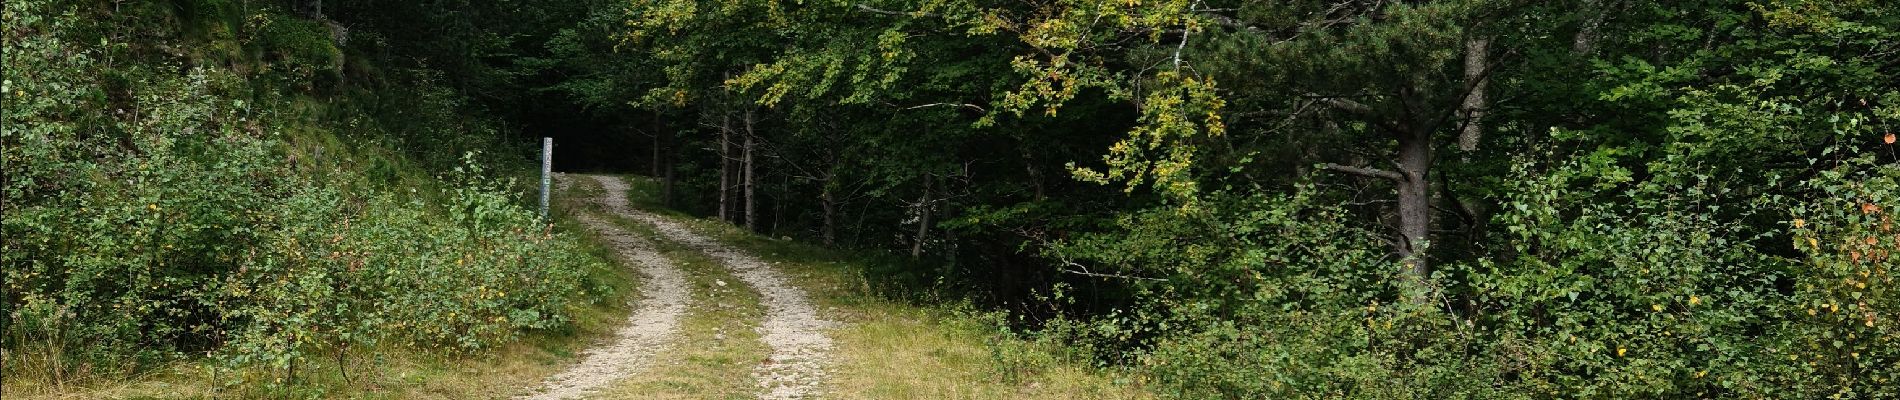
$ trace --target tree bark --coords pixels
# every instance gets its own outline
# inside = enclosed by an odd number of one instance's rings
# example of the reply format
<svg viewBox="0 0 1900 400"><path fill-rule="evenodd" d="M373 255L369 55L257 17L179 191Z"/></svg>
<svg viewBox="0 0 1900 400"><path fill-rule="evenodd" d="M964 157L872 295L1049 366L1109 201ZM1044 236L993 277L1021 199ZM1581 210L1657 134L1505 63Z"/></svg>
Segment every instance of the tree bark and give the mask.
<svg viewBox="0 0 1900 400"><path fill-rule="evenodd" d="M757 200L755 195L757 180L754 155L755 151L754 110L747 107L743 118L743 122L745 130L743 148L743 172L744 226L749 231L758 232Z"/></svg>
<svg viewBox="0 0 1900 400"><path fill-rule="evenodd" d="M933 175L926 174L924 180L924 190L918 202L918 206L920 215L920 220L911 251L911 256L914 260L920 258L922 253L924 244L927 239L928 231L932 221L931 220L932 215L931 211Z"/></svg>
<svg viewBox="0 0 1900 400"><path fill-rule="evenodd" d="M1600 29L1607 12L1604 6L1604 0L1584 0L1579 12L1583 14L1582 21L1576 34L1573 38L1572 52L1577 56L1587 58L1593 55Z"/></svg>
<svg viewBox="0 0 1900 400"><path fill-rule="evenodd" d="M671 161L669 156L669 162L663 172L662 189L662 205L668 207L672 207L672 200L674 197L674 188L676 180L675 173L675 168L671 165Z"/></svg>
<svg viewBox="0 0 1900 400"><path fill-rule="evenodd" d="M1486 97L1489 65L1488 50L1490 38L1474 38L1465 40L1464 70L1463 75L1468 89L1461 108L1465 117L1462 131L1458 137L1459 149L1466 152L1476 151L1483 132L1483 120L1488 106Z"/></svg>
<svg viewBox="0 0 1900 400"><path fill-rule="evenodd" d="M773 196L772 217L772 221L767 232L765 232L769 235L785 236L780 234L785 218L785 196ZM789 193L789 185L788 178L782 177L774 193Z"/></svg>
<svg viewBox="0 0 1900 400"><path fill-rule="evenodd" d="M1401 240L1397 243L1397 252L1413 278L1422 280L1430 274L1430 268L1424 252L1429 242L1431 184L1429 178L1432 147L1430 142L1431 134L1428 130L1414 128L1399 133L1398 148L1399 179L1394 180L1398 188L1398 203Z"/></svg>
<svg viewBox="0 0 1900 400"><path fill-rule="evenodd" d="M729 137L731 132L730 113L722 110L720 134L720 148L719 152L720 162L720 175L718 209L719 220L731 222L731 182L732 171L731 160L731 141Z"/></svg>
<svg viewBox="0 0 1900 400"><path fill-rule="evenodd" d="M660 177L662 173L662 162L664 141L661 130L662 123L660 114L656 110L653 122L652 139L652 151L649 176L656 177Z"/></svg>
<svg viewBox="0 0 1900 400"><path fill-rule="evenodd" d="M1398 141L1397 156L1398 171L1392 171L1335 164L1322 164L1324 169L1392 181L1398 189L1399 238L1392 244L1411 278L1421 280L1429 274L1430 268L1424 253L1429 243L1431 185L1429 175L1433 147L1431 141L1434 124L1390 119L1373 112L1370 107L1347 99L1335 98L1323 98L1325 102L1340 110L1363 117L1369 122L1394 135Z"/></svg>
<svg viewBox="0 0 1900 400"><path fill-rule="evenodd" d="M1018 147L1024 163L1025 170L1031 183L1034 193L1034 199L1039 200L1043 200L1046 196L1046 192L1043 180L1043 175L1041 170L1036 164L1036 160L1027 146Z"/></svg>
<svg viewBox="0 0 1900 400"><path fill-rule="evenodd" d="M854 221L853 225L851 243L862 243L862 234L866 231L864 227L868 212L874 202L871 201L864 201L860 203L860 208Z"/></svg>
<svg viewBox="0 0 1900 400"><path fill-rule="evenodd" d="M667 130L663 120L663 115L656 111L654 131L656 136L656 150L655 155L656 175L661 178L662 183L661 204L665 207L671 207L675 180L672 162L672 153L665 145L671 141L666 139L672 135Z"/></svg>
<svg viewBox="0 0 1900 400"><path fill-rule="evenodd" d="M828 246L835 246L835 219L836 207L835 190L828 178L823 184L820 195L822 214L821 236L824 244Z"/></svg>

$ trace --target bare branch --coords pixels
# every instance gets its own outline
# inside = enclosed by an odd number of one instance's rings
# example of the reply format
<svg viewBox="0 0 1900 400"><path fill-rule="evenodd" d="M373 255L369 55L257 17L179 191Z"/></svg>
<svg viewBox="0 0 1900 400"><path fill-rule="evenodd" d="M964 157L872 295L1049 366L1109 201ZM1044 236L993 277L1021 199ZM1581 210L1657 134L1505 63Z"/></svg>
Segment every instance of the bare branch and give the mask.
<svg viewBox="0 0 1900 400"><path fill-rule="evenodd" d="M1371 107L1359 102L1341 97L1333 96L1326 96L1315 94L1306 94L1307 97L1314 98L1323 103L1333 108L1359 115L1363 117L1372 117L1375 113Z"/></svg>
<svg viewBox="0 0 1900 400"><path fill-rule="evenodd" d="M1344 165L1329 163L1321 165L1323 169L1357 175L1376 178L1381 178L1396 181L1404 181L1404 176L1396 172L1373 168L1348 166Z"/></svg>
<svg viewBox="0 0 1900 400"><path fill-rule="evenodd" d="M1490 40L1486 38L1474 38L1465 40L1464 71L1465 87L1461 111L1464 117L1457 140L1458 148L1465 152L1476 151L1483 132L1483 120L1489 105L1486 100L1486 85L1489 72L1493 65L1489 60L1489 48Z"/></svg>
<svg viewBox="0 0 1900 400"><path fill-rule="evenodd" d="M1182 60L1181 58L1182 52L1187 44L1192 31L1191 26L1184 26L1182 30L1180 43L1174 51L1173 56L1173 66L1175 70L1180 70ZM1199 7L1200 3L1201 2L1197 1L1189 8Z"/></svg>
<svg viewBox="0 0 1900 400"><path fill-rule="evenodd" d="M1063 268L1058 269L1059 272L1094 277L1119 279L1142 280L1166 282L1169 279L1161 278L1156 278L1142 277L1105 273L1089 272L1086 267L1068 260L1061 260L1065 264L1081 270L1074 270Z"/></svg>
<svg viewBox="0 0 1900 400"><path fill-rule="evenodd" d="M1339 96L1330 96L1308 93L1306 97L1312 98L1332 108L1353 114L1368 122L1395 134L1402 134L1409 131L1406 127L1385 118L1374 109L1368 105Z"/></svg>
<svg viewBox="0 0 1900 400"><path fill-rule="evenodd" d="M860 3L855 6L861 11L879 14L895 16L925 16L934 17L938 14L925 12L906 12L885 10L872 7L865 4Z"/></svg>
<svg viewBox="0 0 1900 400"><path fill-rule="evenodd" d="M930 107L941 106L951 106L974 109L979 112L987 113L987 110L980 106L967 103L931 103L903 108L903 110L911 110Z"/></svg>

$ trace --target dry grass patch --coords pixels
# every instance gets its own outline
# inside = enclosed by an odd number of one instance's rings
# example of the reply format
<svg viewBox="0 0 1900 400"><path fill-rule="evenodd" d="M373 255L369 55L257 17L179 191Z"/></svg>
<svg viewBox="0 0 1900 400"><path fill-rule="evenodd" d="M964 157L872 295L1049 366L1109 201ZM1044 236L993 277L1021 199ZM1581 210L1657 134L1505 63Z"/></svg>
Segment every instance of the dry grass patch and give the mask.
<svg viewBox="0 0 1900 400"><path fill-rule="evenodd" d="M1132 387L1115 384L1106 374L1075 366L1021 341L1001 337L973 317L937 310L890 304L868 304L855 309L851 324L835 333L840 346L839 364L833 378L832 397L840 399L885 399L908 398L951 399L1139 399L1147 396Z"/></svg>

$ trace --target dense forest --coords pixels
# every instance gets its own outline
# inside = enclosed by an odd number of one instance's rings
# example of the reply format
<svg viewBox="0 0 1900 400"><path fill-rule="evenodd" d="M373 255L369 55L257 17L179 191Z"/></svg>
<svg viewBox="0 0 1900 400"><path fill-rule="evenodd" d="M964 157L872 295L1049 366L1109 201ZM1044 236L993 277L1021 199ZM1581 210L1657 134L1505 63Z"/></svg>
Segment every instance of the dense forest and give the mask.
<svg viewBox="0 0 1900 400"><path fill-rule="evenodd" d="M1005 313L1008 334L1055 345L1098 368L1134 372L1152 394L1169 398L1900 398L1900 231L1893 227L1900 185L1900 3L1880 0L1248 1L1223 0L499 1L7 0L5 14L5 347L71 349L90 363L136 369L137 362L208 353L231 364L279 363L359 345L480 351L528 332L567 325L574 308L606 298L596 259L534 217L524 182L539 136L554 137L556 170L645 174L660 184L660 203L762 235L909 260L866 273Z"/></svg>

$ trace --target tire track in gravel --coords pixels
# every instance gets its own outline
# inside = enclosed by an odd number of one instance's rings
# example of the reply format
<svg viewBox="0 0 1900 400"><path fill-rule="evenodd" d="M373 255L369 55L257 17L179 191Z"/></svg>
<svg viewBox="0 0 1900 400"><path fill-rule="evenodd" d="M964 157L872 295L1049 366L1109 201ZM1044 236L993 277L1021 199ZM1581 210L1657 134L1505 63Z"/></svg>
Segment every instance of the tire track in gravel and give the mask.
<svg viewBox="0 0 1900 400"><path fill-rule="evenodd" d="M684 274L645 240L584 209L577 217L580 221L608 241L616 255L624 261L637 267L646 278L640 286L642 296L637 309L616 332L613 342L586 350L584 358L577 364L547 379L536 393L516 397L523 400L546 400L579 398L629 375L652 361L652 357L678 337L681 316L685 313L691 294ZM616 185L607 185L608 180L595 177L606 188L604 195L590 200L612 214L631 215L626 196L626 186L617 180L612 180ZM566 174L561 174L561 187L565 188L572 184Z"/></svg>
<svg viewBox="0 0 1900 400"><path fill-rule="evenodd" d="M753 375L762 391L760 398L773 400L810 398L818 395L825 378L832 341L825 331L836 323L821 316L802 290L791 284L785 276L765 262L691 230L680 224L644 211L622 207L624 216L647 224L666 237L720 260L734 275L759 292L767 310L762 323L758 328L761 338L771 349L770 357L755 368ZM623 196L629 189L625 181L609 176L590 176L603 186L611 196Z"/></svg>

